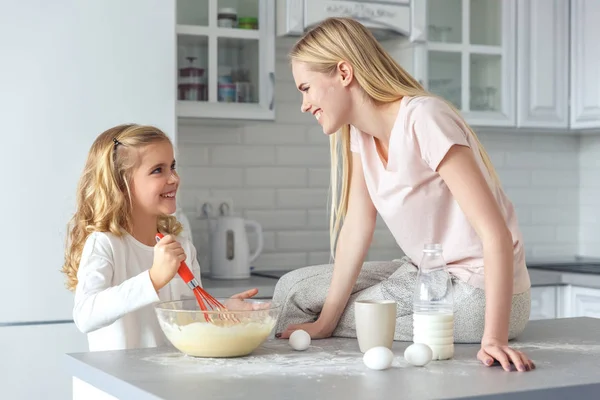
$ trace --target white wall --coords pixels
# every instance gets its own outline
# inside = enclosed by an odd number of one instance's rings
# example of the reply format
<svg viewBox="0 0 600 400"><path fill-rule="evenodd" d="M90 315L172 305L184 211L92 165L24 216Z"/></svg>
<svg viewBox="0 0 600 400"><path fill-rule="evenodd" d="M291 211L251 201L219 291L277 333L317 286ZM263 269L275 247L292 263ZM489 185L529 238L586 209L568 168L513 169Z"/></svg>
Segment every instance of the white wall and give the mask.
<svg viewBox="0 0 600 400"><path fill-rule="evenodd" d="M580 161L580 199L579 203L580 207L580 234L579 239L580 243L579 250L582 255L593 257L600 257L600 136L586 136L581 138Z"/></svg>
<svg viewBox="0 0 600 400"><path fill-rule="evenodd" d="M178 165L183 178L181 203L191 220L197 246L201 254L206 254L207 237L205 223L193 219L195 195L206 196L232 197L237 214L260 221L265 231L265 251L256 264L257 269L284 269L328 262L328 224L326 220L329 168L328 141L312 116L300 113L301 96L295 87L284 49L290 43L280 39L276 70L276 89L277 109L275 122L250 122L236 126L225 127L209 122L188 125L180 124L178 134L180 156ZM541 256L575 254L578 248L578 158L579 140L575 137L494 132L480 135L498 170L507 193L515 203L524 234L528 256ZM403 255L383 224L379 223L368 259L389 259ZM200 261L205 271L209 265L201 256Z"/></svg>

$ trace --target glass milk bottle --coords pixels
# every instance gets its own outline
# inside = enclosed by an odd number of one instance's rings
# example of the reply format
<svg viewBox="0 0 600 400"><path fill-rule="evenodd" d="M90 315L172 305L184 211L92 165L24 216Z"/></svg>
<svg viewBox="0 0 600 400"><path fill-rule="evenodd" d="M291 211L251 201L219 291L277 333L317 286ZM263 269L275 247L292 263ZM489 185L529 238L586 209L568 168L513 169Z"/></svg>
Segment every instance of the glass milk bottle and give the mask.
<svg viewBox="0 0 600 400"><path fill-rule="evenodd" d="M453 290L451 278L442 255L442 248L440 244L426 244L423 250L423 255L419 267L413 301L413 343L426 343L433 351L433 360L443 360L452 358L454 353L454 335Z"/></svg>

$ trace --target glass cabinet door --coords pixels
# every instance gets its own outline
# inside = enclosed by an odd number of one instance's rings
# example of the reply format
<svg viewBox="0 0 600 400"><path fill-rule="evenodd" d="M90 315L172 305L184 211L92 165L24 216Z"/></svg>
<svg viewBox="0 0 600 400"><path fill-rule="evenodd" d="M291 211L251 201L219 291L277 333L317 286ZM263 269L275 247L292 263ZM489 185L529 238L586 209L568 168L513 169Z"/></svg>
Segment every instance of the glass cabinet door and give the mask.
<svg viewBox="0 0 600 400"><path fill-rule="evenodd" d="M428 41L432 42L455 43L462 43L463 39L462 30L463 25L462 0L428 0L427 18L428 24Z"/></svg>
<svg viewBox="0 0 600 400"><path fill-rule="evenodd" d="M516 40L515 34L509 34L507 30L516 25L515 0L427 0L427 87L429 91L448 100L460 110L470 123L485 125L507 126L515 124L515 111L510 108L514 103L514 91L510 89L514 83L514 48Z"/></svg>
<svg viewBox="0 0 600 400"><path fill-rule="evenodd" d="M428 57L428 87L430 91L448 100L460 110L462 105L462 57L460 52L434 51L430 51Z"/></svg>
<svg viewBox="0 0 600 400"><path fill-rule="evenodd" d="M260 119L274 119L274 113L272 97L274 92L274 22L274 0L178 0L177 18L178 64L178 115L182 117Z"/></svg>

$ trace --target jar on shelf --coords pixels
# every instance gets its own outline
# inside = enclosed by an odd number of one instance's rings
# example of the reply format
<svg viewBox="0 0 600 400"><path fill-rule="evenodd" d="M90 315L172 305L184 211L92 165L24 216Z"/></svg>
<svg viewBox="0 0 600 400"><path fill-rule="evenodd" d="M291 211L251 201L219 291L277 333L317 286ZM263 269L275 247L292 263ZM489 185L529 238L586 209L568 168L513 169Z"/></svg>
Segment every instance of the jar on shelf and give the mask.
<svg viewBox="0 0 600 400"><path fill-rule="evenodd" d="M196 57L186 57L189 64L186 66L179 69L178 88L178 96L179 100L202 101L206 101L206 79L204 75L205 69L195 66Z"/></svg>
<svg viewBox="0 0 600 400"><path fill-rule="evenodd" d="M238 28L241 29L257 30L258 28L258 19L254 17L240 17L238 21Z"/></svg>
<svg viewBox="0 0 600 400"><path fill-rule="evenodd" d="M217 88L218 100L220 102L236 102L236 87L233 81L232 72L232 68L227 66L220 66L218 70L218 84Z"/></svg>
<svg viewBox="0 0 600 400"><path fill-rule="evenodd" d="M235 86L236 98L236 102L241 103L247 103L252 102L252 87L249 76L249 69L242 67L236 70L234 81Z"/></svg>
<svg viewBox="0 0 600 400"><path fill-rule="evenodd" d="M225 8L221 8L218 10L217 23L219 27L230 28L237 28L237 10L234 8L227 7Z"/></svg>

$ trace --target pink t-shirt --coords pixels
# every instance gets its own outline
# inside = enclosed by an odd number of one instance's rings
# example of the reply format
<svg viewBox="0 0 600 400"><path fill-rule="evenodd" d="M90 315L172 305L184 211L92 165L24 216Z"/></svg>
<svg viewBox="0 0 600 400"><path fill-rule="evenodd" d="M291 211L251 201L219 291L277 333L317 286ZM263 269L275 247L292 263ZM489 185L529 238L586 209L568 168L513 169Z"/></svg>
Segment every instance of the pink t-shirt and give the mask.
<svg viewBox="0 0 600 400"><path fill-rule="evenodd" d="M370 196L376 208L404 253L417 265L421 259L423 247L426 243L440 243L443 247L443 255L450 273L459 279L475 287L484 288L483 246L482 242L455 200L449 189L436 170L450 148L456 144L470 147L481 170L490 185L492 181L480 156L476 142L464 124L444 101L434 97L404 97L390 136L388 164L384 166L376 150L374 138L351 127L351 151L360 153L366 182ZM523 293L531 286L525 262L523 242L514 207L501 188L495 188L493 192L512 234L514 254L513 294Z"/></svg>

